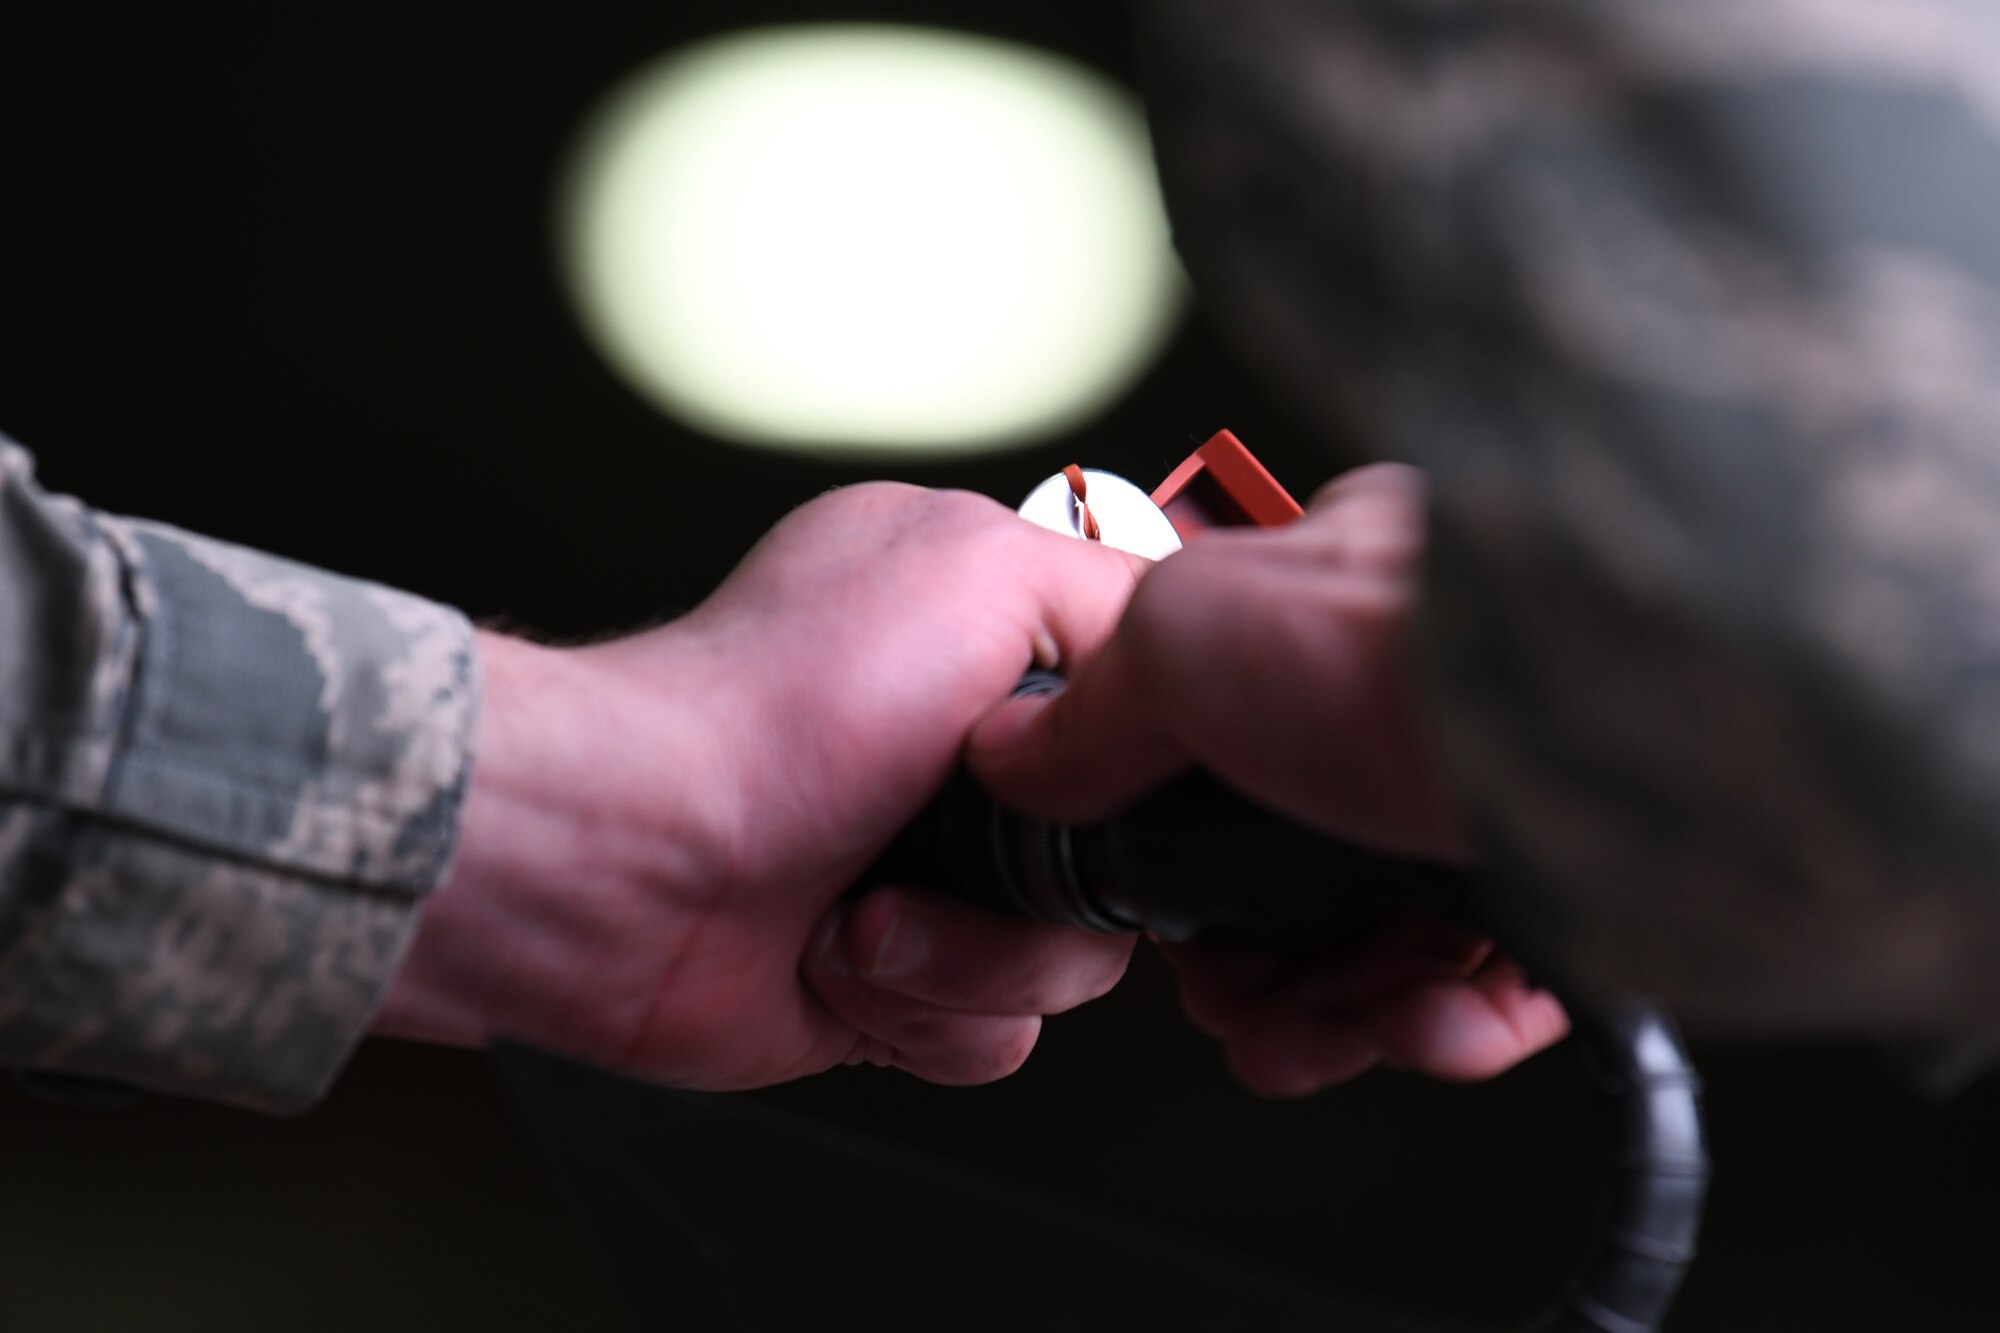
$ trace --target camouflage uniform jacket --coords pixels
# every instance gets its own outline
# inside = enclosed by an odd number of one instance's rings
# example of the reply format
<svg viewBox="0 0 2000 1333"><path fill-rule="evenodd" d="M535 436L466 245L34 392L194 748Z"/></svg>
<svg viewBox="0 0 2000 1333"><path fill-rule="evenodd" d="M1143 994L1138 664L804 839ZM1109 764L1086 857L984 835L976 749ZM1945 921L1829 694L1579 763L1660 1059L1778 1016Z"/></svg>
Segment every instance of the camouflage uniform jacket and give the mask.
<svg viewBox="0 0 2000 1333"><path fill-rule="evenodd" d="M2000 1022L2000 6L1972 0L1155 0L1153 120L1180 246L1213 310L1326 436L1426 467L1433 488L1420 646L1441 751L1507 891L1495 904L1561 968L1584 980L1654 990L1738 1024L1902 1031L1974 1028Z"/></svg>
<svg viewBox="0 0 2000 1333"><path fill-rule="evenodd" d="M471 629L459 614L410 596L152 524L110 516L38 490L27 453L0 438L0 1063L111 1079L270 1109L301 1108L321 1093L365 1028L409 938L422 896L441 878L452 850L476 706Z"/></svg>

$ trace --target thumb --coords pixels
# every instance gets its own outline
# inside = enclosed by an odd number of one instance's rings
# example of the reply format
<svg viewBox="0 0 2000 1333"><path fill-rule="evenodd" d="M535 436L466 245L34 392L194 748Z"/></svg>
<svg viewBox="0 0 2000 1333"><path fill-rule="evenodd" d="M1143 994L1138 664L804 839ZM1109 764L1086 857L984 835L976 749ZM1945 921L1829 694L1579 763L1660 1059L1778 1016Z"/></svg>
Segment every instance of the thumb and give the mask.
<svg viewBox="0 0 2000 1333"><path fill-rule="evenodd" d="M1057 694L1012 699L996 707L976 724L968 740L966 760L973 777L1004 804L1047 819L1086 823L1112 816L1190 765L1190 754L1151 705L1155 692L1146 682L1146 669L1135 653L1129 615L1098 653L1083 661L1069 685Z"/></svg>

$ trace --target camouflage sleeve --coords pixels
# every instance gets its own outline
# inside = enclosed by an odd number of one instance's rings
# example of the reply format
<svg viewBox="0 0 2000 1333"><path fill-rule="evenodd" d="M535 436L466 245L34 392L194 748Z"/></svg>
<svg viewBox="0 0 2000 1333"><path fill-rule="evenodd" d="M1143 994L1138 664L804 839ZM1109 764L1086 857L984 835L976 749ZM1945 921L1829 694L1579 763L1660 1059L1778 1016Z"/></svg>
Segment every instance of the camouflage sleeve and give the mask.
<svg viewBox="0 0 2000 1333"><path fill-rule="evenodd" d="M2000 212L2000 7L1974 0L1247 0L1156 3L1154 123L1182 250L1216 312L1331 438L1427 467L1434 489L1421 647L1442 750L1526 935L1583 980L1650 989L1739 1024L1897 1031L1966 1029L2000 1022Z"/></svg>
<svg viewBox="0 0 2000 1333"><path fill-rule="evenodd" d="M341 578L155 524L115 518L38 490L27 453L0 438L0 1063L105 1078L275 1110L302 1108L319 1096L365 1028L408 939L422 895L441 877L452 848L475 707L471 630L457 613L378 586Z"/></svg>

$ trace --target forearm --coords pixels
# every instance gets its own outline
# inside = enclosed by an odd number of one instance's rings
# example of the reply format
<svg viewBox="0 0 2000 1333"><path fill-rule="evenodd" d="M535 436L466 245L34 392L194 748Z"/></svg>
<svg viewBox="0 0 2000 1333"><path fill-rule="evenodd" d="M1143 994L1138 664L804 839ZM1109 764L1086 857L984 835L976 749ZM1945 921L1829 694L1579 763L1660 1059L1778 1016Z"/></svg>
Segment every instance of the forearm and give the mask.
<svg viewBox="0 0 2000 1333"><path fill-rule="evenodd" d="M628 901L634 893L670 897L698 894L717 877L693 851L703 840L686 813L704 778L677 697L690 683L664 677L637 691L620 690L591 653L559 650L483 631L477 639L484 698L456 856L445 881L426 903L417 933L372 1028L377 1034L476 1047L502 1035L534 1042L560 1032L563 1045L614 1061L628 1041L643 995L628 995L624 1004L578 1003L578 982L634 948L627 921L606 906ZM688 782L676 790L635 790L621 778L622 758L641 745L679 754L689 765Z"/></svg>

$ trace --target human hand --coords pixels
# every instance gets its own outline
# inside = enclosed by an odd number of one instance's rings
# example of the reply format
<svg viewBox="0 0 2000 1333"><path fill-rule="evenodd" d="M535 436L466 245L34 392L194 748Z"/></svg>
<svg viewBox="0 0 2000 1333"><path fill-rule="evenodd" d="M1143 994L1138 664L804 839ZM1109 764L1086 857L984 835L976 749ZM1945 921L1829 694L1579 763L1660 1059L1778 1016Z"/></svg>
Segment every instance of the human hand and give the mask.
<svg viewBox="0 0 2000 1333"><path fill-rule="evenodd" d="M1115 633L1075 671L1063 695L1002 704L977 726L968 756L974 773L1000 800L1044 817L1077 821L1107 818L1187 767L1198 764L1253 799L1328 833L1378 850L1426 859L1463 860L1465 847L1428 756L1407 681L1406 638L1422 535L1422 478L1414 469L1380 465L1351 473L1322 489L1301 521L1280 530L1217 530L1147 573ZM1440 921L1414 916L1391 920L1359 943L1303 960L1194 945L1168 947L1192 1019L1224 1042L1231 1064L1250 1086L1275 1095L1299 1095L1384 1062L1458 1080L1491 1076L1559 1039L1568 1029L1561 1007L1486 941Z"/></svg>
<svg viewBox="0 0 2000 1333"><path fill-rule="evenodd" d="M849 487L805 505L767 535L712 597L688 616L650 633L568 652L482 635L485 708L455 868L427 911L376 1030L474 1045L504 1034L678 1085L724 1090L777 1082L843 1063L894 1064L936 1081L969 1084L1010 1073L1033 1047L1041 1018L1103 993L1123 972L1130 941L995 917L907 886L883 886L846 905L841 895L958 764L968 728L1036 660L1048 666L1096 654L1133 589L1141 561L1039 529L981 497L885 484Z"/></svg>

